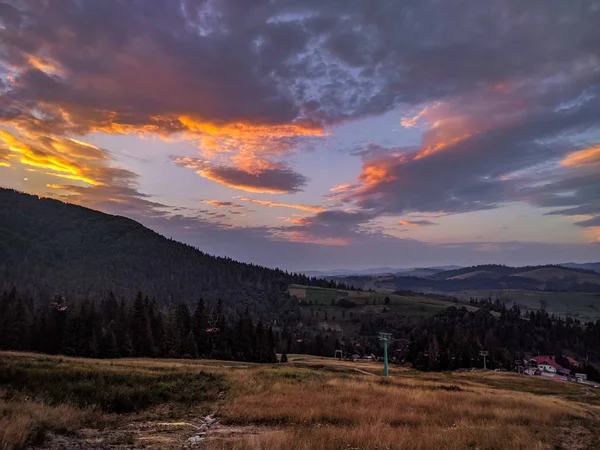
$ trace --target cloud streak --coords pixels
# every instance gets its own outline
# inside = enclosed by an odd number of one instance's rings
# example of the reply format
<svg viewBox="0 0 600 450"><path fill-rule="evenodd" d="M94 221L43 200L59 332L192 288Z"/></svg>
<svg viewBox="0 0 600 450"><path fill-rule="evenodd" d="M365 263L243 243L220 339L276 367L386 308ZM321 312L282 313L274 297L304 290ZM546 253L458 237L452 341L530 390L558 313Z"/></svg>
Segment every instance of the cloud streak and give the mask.
<svg viewBox="0 0 600 450"><path fill-rule="evenodd" d="M242 201L251 203L263 206L274 207L279 207L295 209L304 211L317 212L317 213L326 211L324 207L305 205L299 204L295 204L285 203L273 201L269 201L253 199L245 197L235 197Z"/></svg>
<svg viewBox="0 0 600 450"><path fill-rule="evenodd" d="M437 223L427 220L400 220L398 225L404 226L417 227L428 226L437 225Z"/></svg>
<svg viewBox="0 0 600 450"><path fill-rule="evenodd" d="M231 202L226 201L208 200L203 200L202 202L209 205L221 208L238 208L243 209L246 208L242 205Z"/></svg>

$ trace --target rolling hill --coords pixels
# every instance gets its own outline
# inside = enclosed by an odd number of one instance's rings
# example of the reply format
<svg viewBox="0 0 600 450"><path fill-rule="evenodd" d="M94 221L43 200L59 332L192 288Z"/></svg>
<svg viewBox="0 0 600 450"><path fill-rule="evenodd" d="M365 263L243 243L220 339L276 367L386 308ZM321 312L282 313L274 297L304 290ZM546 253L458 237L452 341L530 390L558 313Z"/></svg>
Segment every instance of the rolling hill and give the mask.
<svg viewBox="0 0 600 450"><path fill-rule="evenodd" d="M505 277L519 277L543 282L553 279L573 279L580 283L600 283L600 274L590 269L571 267L565 267L557 265L514 267L499 265L483 265L481 266L472 266L454 270L439 272L432 275L431 278L438 280L481 278L498 279Z"/></svg>
<svg viewBox="0 0 600 450"><path fill-rule="evenodd" d="M222 299L227 304L250 309L263 315L278 309L285 299L288 285L293 282L307 284L311 282L306 276L288 274L282 271L237 262L230 259L208 255L195 248L166 238L130 219L106 214L83 207L0 188L0 292L14 287L37 300L48 300L57 293L69 299L85 298L94 299L103 298L110 290L117 296L134 297L138 291L155 298L160 305L181 301L192 304L201 296L208 300Z"/></svg>
<svg viewBox="0 0 600 450"><path fill-rule="evenodd" d="M338 281L364 289L392 292L397 291L409 291L429 293L447 293L472 290L504 290L508 289L535 290L566 292L583 292L600 293L600 274L590 270L578 268L568 268L554 265L521 267L512 267L500 265L482 265L461 268L444 271L424 269L416 269L408 272L380 275L348 275L341 277L329 277L328 279Z"/></svg>
<svg viewBox="0 0 600 450"><path fill-rule="evenodd" d="M540 281L547 281L556 278L560 279L563 278L572 278L581 283L587 282L592 283L600 283L600 274L593 272L584 271L583 269L576 269L553 266L545 267L513 273L511 276L523 277Z"/></svg>

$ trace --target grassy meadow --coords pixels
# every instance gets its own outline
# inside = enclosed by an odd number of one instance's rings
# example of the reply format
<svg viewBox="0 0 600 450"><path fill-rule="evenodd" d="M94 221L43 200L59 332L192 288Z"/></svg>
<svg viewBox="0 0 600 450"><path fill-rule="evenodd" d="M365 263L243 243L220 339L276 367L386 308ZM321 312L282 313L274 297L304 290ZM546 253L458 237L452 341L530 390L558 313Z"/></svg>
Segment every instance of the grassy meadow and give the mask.
<svg viewBox="0 0 600 450"><path fill-rule="evenodd" d="M326 358L290 355L288 364L263 365L199 360L155 360L145 359L93 360L8 352L0 352L0 449L42 448L191 448L239 450L278 449L491 449L592 449L600 446L600 393L586 387L505 373L474 371L447 373L422 373L392 366L389 378L383 378L380 364L367 362L344 362ZM218 422L207 431L201 419L211 412Z"/></svg>
<svg viewBox="0 0 600 450"><path fill-rule="evenodd" d="M390 293L359 291L347 291L298 285L291 285L289 290L290 294L303 301L302 311L304 323L315 328L324 330L333 329L351 334L357 333L360 326L357 319L362 315L375 314L383 319L396 317L419 318L431 316L442 311L450 306L457 306L453 303L419 295L401 295ZM336 303L342 299L347 299L357 305L351 308L341 306ZM386 296L390 299L389 304L385 304ZM472 307L466 306L470 309L477 309Z"/></svg>
<svg viewBox="0 0 600 450"><path fill-rule="evenodd" d="M600 294L596 293L568 292L555 292L520 290L474 290L455 292L449 294L467 302L471 298L483 298L492 297L492 299L499 298L503 300L510 306L514 301L520 306L522 311L537 311L545 304L547 312L562 316L569 315L584 322L589 321L595 321L600 319Z"/></svg>

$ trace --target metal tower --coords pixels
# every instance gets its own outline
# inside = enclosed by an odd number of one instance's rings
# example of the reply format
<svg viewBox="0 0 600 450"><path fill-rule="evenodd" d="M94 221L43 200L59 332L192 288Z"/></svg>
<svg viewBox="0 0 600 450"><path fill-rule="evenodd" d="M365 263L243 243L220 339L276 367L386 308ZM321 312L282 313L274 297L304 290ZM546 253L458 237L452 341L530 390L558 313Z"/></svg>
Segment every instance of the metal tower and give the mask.
<svg viewBox="0 0 600 450"><path fill-rule="evenodd" d="M388 342L391 338L391 333L379 333L379 340L383 342L384 350L384 376L388 377Z"/></svg>

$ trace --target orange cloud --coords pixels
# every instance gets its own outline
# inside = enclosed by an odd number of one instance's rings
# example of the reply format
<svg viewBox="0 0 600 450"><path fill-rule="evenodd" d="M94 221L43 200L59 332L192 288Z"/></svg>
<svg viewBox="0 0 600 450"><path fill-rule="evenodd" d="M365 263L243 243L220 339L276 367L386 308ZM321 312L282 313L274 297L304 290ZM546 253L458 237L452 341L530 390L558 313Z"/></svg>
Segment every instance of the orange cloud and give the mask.
<svg viewBox="0 0 600 450"><path fill-rule="evenodd" d="M306 182L306 178L289 168L276 164L264 169L249 171L233 166L228 166L212 164L208 161L189 157L177 157L173 159L174 163L187 168L194 169L198 175L210 180L229 187L255 193L268 193L272 194L289 193L299 191Z"/></svg>
<svg viewBox="0 0 600 450"><path fill-rule="evenodd" d="M179 116L178 120L183 124L186 129L204 134L215 136L235 137L237 136L244 137L265 136L277 138L301 136L323 136L324 132L323 127L318 125L293 124L273 125L247 124L239 122L219 125L188 116Z"/></svg>
<svg viewBox="0 0 600 450"><path fill-rule="evenodd" d="M235 197L238 199L247 202L264 206L273 207L281 207L313 212L321 212L325 211L325 208L316 206L298 204L280 203L282 202L269 201L252 199L244 197Z"/></svg>
<svg viewBox="0 0 600 450"><path fill-rule="evenodd" d="M94 170L83 165L81 159L84 159L78 153L79 144L64 138L56 138L42 137L38 143L44 145L43 149L28 143L3 130L0 130L0 138L8 147L10 151L17 154L19 160L22 164L36 168L50 170L45 174L84 182L93 185L98 185L103 183L93 174ZM69 150L74 150L73 155L69 155ZM89 146L93 148L95 154L96 147Z"/></svg>
<svg viewBox="0 0 600 450"><path fill-rule="evenodd" d="M438 152L442 151L447 148L451 147L469 138L475 134L471 132L467 132L461 135L452 137L445 141L436 142L435 144L428 145L423 148L414 156L414 160L417 160Z"/></svg>
<svg viewBox="0 0 600 450"><path fill-rule="evenodd" d="M11 156L11 155L8 149L0 147L0 167L11 167L9 160Z"/></svg>
<svg viewBox="0 0 600 450"><path fill-rule="evenodd" d="M61 67L56 63L48 59L44 59L37 55L30 55L28 58L28 63L33 67L41 71L48 73L57 74L61 74L63 71Z"/></svg>
<svg viewBox="0 0 600 450"><path fill-rule="evenodd" d="M302 137L319 137L325 135L323 127L318 125L306 124L293 124L267 125L237 122L233 123L216 124L202 119L189 116L179 116L178 120L186 131L185 137L200 139L202 155L213 160L217 155L230 154L230 159L237 168L249 172L264 170L274 167L270 158L292 150L296 144L295 138Z"/></svg>
<svg viewBox="0 0 600 450"><path fill-rule="evenodd" d="M368 161L364 164L362 172L359 177L363 184L367 186L391 181L398 180L397 176L390 172L391 170L398 161L402 161L403 157L392 158Z"/></svg>
<svg viewBox="0 0 600 450"><path fill-rule="evenodd" d="M600 165L600 146L598 146L574 152L570 154L564 159L561 161L561 165L569 167L579 167Z"/></svg>
<svg viewBox="0 0 600 450"><path fill-rule="evenodd" d="M347 192L348 191L352 189L357 186L355 184L351 184L347 183L349 184L343 184L335 185L334 187L330 188L330 192L337 193Z"/></svg>
<svg viewBox="0 0 600 450"><path fill-rule="evenodd" d="M403 226L419 227L426 226L435 225L435 223L428 220L401 220L400 219L399 224Z"/></svg>
<svg viewBox="0 0 600 450"><path fill-rule="evenodd" d="M212 206L226 208L226 207L239 208L244 208L244 206L231 202L220 201L214 200L203 200L202 202L206 204L208 204Z"/></svg>

